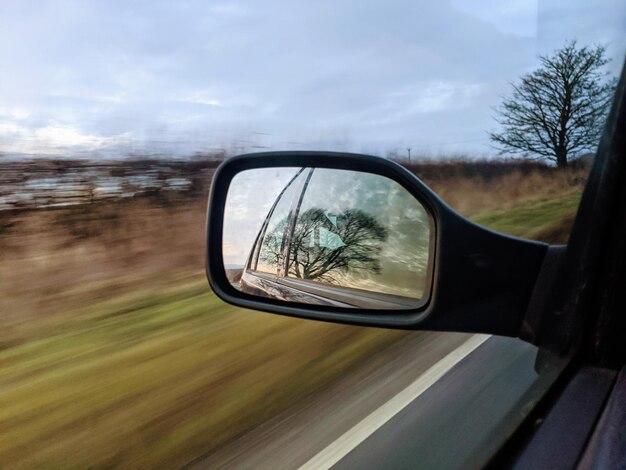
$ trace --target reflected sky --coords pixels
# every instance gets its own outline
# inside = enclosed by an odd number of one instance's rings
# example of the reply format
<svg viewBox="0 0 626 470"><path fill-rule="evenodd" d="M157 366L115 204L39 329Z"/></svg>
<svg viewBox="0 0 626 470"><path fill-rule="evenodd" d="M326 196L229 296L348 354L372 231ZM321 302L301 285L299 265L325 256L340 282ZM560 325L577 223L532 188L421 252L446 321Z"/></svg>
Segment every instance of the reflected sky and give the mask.
<svg viewBox="0 0 626 470"><path fill-rule="evenodd" d="M266 168L243 171L235 176L231 182L226 201L223 232L223 251L224 261L227 266L243 266L265 219L278 196L300 168Z"/></svg>
<svg viewBox="0 0 626 470"><path fill-rule="evenodd" d="M378 292L421 298L424 291L428 261L430 238L429 218L423 206L401 186L393 180L377 175L360 172L319 168L314 171L301 205L300 211L301 215L310 210L322 210L326 213L341 217L356 210L373 218L386 232L385 237L380 242L380 251L378 255L378 269L350 268L333 274L335 284ZM341 227L329 227L329 229L341 233Z"/></svg>

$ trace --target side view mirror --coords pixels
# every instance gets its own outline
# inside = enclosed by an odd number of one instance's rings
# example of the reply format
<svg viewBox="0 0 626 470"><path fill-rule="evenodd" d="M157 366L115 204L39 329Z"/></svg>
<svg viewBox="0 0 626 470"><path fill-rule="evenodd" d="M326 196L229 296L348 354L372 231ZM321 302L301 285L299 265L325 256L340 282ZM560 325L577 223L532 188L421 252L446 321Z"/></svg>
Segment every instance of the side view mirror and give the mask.
<svg viewBox="0 0 626 470"><path fill-rule="evenodd" d="M395 181L379 175L355 171L321 168L283 168L249 169L236 175L230 185L225 208L222 246L224 259L232 285L242 292L292 303L363 309L409 310L419 308L427 303L430 291L434 245L434 219L423 205Z"/></svg>
<svg viewBox="0 0 626 470"><path fill-rule="evenodd" d="M238 156L225 161L215 172L210 196L207 229L207 275L214 292L225 301L239 306L297 317L381 327L476 332L520 337L536 280L549 247L545 244L500 234L479 226L455 213L414 175L396 163L381 158L361 155L323 152L272 152Z"/></svg>

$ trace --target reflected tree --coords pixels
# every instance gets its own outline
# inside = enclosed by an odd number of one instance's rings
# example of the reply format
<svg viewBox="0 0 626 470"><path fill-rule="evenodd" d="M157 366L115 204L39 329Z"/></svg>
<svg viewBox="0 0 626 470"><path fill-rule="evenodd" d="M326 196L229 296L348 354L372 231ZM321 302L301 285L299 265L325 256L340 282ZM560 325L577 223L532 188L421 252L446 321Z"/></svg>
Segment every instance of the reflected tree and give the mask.
<svg viewBox="0 0 626 470"><path fill-rule="evenodd" d="M281 255L283 248L283 239L286 223L287 225L287 218L285 217L284 219L280 220L274 229L264 237L259 254L259 260L267 266L272 268L274 270L278 270L280 263Z"/></svg>
<svg viewBox="0 0 626 470"><path fill-rule="evenodd" d="M290 239L289 262L289 275L302 279L323 281L336 284L341 279L341 275L350 272L364 271L377 274L381 271L380 257L383 243L387 238L387 229L373 217L358 209L348 209L339 214L332 214L322 209L312 208L300 214Z"/></svg>

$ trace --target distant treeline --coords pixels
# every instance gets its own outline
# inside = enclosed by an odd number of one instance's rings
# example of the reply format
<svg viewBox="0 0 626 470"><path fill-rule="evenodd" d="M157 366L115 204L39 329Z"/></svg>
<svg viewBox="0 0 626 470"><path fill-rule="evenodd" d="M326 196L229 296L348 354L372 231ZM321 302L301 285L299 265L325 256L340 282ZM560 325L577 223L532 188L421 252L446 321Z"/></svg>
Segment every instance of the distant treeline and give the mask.
<svg viewBox="0 0 626 470"><path fill-rule="evenodd" d="M200 157L188 160L140 159L112 160L108 161L36 159L0 162L0 210L58 207L98 202L117 198L152 197L166 203L172 196L197 197L206 196L214 170L221 161L220 157ZM539 162L528 161L472 160L420 161L416 163L399 162L429 184L446 180L464 178L479 178L487 182L511 174L551 173L557 169ZM581 161L577 166L588 165L590 160Z"/></svg>
<svg viewBox="0 0 626 470"><path fill-rule="evenodd" d="M221 162L213 158L188 160L167 160L145 159L109 161L35 159L0 162L0 210L29 208L54 207L91 203L109 199L142 196L157 196L166 193L176 193L191 196L202 196L208 188L214 170Z"/></svg>
<svg viewBox="0 0 626 470"><path fill-rule="evenodd" d="M515 173L525 174L538 173L549 174L559 170L554 166L539 161L525 160L450 160L419 162L410 164L403 162L402 164L423 180L428 181L446 180L453 178L474 178L478 177L488 181ZM592 162L592 157L588 156L571 162L571 169L586 169Z"/></svg>

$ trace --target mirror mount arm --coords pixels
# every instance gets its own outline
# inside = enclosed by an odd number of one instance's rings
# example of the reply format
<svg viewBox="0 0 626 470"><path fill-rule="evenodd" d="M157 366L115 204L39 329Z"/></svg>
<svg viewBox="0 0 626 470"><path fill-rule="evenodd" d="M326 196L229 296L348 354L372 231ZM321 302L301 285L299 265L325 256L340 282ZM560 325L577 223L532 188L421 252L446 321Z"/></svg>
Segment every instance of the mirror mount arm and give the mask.
<svg viewBox="0 0 626 470"><path fill-rule="evenodd" d="M538 277L550 245L541 242L526 240L496 232L473 223L442 203L437 205L437 219L441 235L436 250L438 254L433 289L433 301L429 308L430 312L419 324L418 329L490 334L519 337Z"/></svg>

